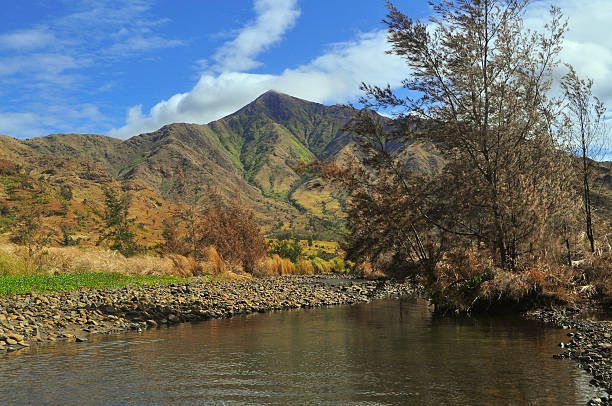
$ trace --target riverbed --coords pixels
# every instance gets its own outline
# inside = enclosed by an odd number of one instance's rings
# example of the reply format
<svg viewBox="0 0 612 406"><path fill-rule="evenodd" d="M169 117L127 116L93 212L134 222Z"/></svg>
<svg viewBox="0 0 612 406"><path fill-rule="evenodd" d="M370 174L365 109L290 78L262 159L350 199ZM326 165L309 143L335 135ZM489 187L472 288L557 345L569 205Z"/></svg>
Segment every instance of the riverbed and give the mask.
<svg viewBox="0 0 612 406"><path fill-rule="evenodd" d="M9 354L0 360L0 403L5 404L317 404L520 405L566 405L585 404L596 392L589 384L590 377L570 360L552 359L567 331L515 317L455 319L434 317L426 302L415 297L314 309L259 313L120 334L91 336L88 342L78 343L58 342L24 350L18 355Z"/></svg>

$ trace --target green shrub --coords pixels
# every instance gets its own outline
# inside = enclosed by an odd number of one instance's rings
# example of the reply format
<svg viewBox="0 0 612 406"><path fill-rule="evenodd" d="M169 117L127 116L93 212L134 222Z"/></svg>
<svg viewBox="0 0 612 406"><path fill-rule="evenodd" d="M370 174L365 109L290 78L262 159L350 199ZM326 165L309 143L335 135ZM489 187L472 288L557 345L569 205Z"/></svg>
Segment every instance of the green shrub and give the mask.
<svg viewBox="0 0 612 406"><path fill-rule="evenodd" d="M270 256L277 255L283 258L288 259L295 264L297 263L302 255L302 248L298 239L288 240L284 239L280 240L272 241L270 245L269 254Z"/></svg>

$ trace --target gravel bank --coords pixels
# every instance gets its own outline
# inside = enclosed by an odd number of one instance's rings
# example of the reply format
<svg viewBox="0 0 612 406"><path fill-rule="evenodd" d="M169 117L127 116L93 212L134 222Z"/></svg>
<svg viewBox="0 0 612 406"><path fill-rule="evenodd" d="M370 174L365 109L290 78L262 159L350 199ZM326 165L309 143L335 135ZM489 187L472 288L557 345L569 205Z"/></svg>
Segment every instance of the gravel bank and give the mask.
<svg viewBox="0 0 612 406"><path fill-rule="evenodd" d="M573 331L567 332L567 340L559 344L561 351L555 358L568 358L576 360L581 368L590 373L592 377L591 384L602 389L603 394L600 398L596 398L589 401L589 405L612 405L612 320L593 320L584 318L584 309L560 308L562 309L541 309L527 313L527 317L543 320L543 321Z"/></svg>
<svg viewBox="0 0 612 406"><path fill-rule="evenodd" d="M85 342L90 334L105 334L131 330L140 330L185 322L201 321L213 318L225 318L250 313L366 302L375 298L395 297L413 292L409 284L384 281L370 281L332 277L289 276L241 281L211 281L195 279L183 284L135 287L112 290L89 290L0 297L0 354L17 351L37 344L60 340Z"/></svg>

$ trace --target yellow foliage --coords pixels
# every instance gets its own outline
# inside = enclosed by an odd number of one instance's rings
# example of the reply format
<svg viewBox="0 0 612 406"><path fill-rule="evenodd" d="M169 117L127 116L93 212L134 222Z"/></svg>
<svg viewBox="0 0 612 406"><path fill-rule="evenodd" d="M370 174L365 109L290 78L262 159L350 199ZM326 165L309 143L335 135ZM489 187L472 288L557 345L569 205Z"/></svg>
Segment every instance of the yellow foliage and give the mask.
<svg viewBox="0 0 612 406"><path fill-rule="evenodd" d="M286 275L295 274L295 266L289 259L283 258L277 255L273 255L272 257L267 257L260 261L257 267L257 274L261 276Z"/></svg>
<svg viewBox="0 0 612 406"><path fill-rule="evenodd" d="M315 269L311 260L301 260L296 266L296 273L306 275L311 275L315 274Z"/></svg>

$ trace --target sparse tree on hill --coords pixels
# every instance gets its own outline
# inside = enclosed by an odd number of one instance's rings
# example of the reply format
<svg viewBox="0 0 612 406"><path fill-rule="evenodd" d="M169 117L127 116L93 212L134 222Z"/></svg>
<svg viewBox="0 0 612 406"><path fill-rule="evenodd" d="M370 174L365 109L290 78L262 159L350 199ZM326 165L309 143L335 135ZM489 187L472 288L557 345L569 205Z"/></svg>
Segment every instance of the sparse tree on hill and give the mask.
<svg viewBox="0 0 612 406"><path fill-rule="evenodd" d="M124 193L119 194L110 187L104 188L105 204L105 209L103 217L105 224L105 229L101 234L97 244L100 244L105 241L109 241L109 247L114 250L118 251L125 256L130 256L136 254L139 250L132 227L133 222L128 216L130 201L129 195Z"/></svg>
<svg viewBox="0 0 612 406"><path fill-rule="evenodd" d="M19 215L13 225L10 241L14 243L23 246L26 250L26 258L29 260L36 260L49 244L53 235L52 230L45 226L42 221L41 211L39 207L30 207L30 210Z"/></svg>

